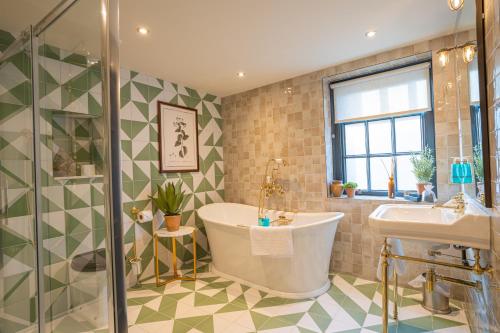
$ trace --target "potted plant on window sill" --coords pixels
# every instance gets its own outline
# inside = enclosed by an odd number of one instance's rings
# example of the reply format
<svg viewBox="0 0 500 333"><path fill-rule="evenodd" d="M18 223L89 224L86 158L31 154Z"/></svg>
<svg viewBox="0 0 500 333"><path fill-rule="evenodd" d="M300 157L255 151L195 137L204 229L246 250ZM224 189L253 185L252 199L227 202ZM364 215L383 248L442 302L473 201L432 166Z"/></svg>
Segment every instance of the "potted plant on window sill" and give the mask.
<svg viewBox="0 0 500 333"><path fill-rule="evenodd" d="M412 171L416 178L417 182L417 190L419 194L423 193L425 189L425 185L429 184L435 172L435 164L434 157L432 151L430 147L426 146L421 154L411 154L410 160L412 167Z"/></svg>
<svg viewBox="0 0 500 333"><path fill-rule="evenodd" d="M157 185L158 190L157 197L149 196L153 201L157 209L163 212L166 229L171 232L178 231L181 221L181 208L185 197L184 192L186 191L181 191L182 181L179 180L174 186L174 182L168 182L163 188L159 185Z"/></svg>
<svg viewBox="0 0 500 333"><path fill-rule="evenodd" d="M350 181L351 182L346 182L343 186L348 198L352 198L355 197L356 190L358 186L357 183Z"/></svg>

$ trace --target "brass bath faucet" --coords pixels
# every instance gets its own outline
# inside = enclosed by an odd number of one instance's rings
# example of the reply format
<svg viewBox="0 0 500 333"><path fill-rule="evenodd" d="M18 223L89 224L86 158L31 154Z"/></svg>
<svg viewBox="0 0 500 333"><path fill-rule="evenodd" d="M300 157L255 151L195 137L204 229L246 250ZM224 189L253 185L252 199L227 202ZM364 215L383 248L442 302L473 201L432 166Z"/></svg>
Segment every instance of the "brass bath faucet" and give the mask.
<svg viewBox="0 0 500 333"><path fill-rule="evenodd" d="M280 158L275 158L268 161L266 166L266 170L260 189L259 197L258 218L260 219L265 217L264 211L265 209L265 199L269 198L274 194L283 195L285 192L284 186L277 181L277 177L279 174L279 168L282 166L286 166L286 161ZM269 174L270 168L272 164L271 172Z"/></svg>

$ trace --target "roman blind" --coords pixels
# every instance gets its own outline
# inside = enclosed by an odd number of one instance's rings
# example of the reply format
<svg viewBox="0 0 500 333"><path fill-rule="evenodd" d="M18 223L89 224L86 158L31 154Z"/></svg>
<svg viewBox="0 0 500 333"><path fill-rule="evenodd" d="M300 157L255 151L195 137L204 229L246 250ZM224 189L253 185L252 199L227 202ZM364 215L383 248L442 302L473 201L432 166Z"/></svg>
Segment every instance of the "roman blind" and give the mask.
<svg viewBox="0 0 500 333"><path fill-rule="evenodd" d="M476 56L473 61L469 64L469 90L470 104L473 105L479 105L480 99L479 78L478 67L478 63L477 58Z"/></svg>
<svg viewBox="0 0 500 333"><path fill-rule="evenodd" d="M333 91L334 113L335 122L340 123L406 114L432 111L431 101L430 64L424 63L360 78L331 84Z"/></svg>

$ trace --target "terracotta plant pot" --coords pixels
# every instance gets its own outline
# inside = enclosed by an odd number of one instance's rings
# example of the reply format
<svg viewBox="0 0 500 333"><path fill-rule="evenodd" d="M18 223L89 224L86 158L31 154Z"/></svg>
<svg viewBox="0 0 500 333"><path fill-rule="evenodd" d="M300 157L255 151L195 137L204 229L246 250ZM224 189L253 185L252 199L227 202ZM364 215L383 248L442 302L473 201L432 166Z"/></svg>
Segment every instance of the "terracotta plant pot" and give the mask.
<svg viewBox="0 0 500 333"><path fill-rule="evenodd" d="M331 192L333 197L341 197L341 196L343 192L343 186L342 181L338 180L336 180L332 182L331 187Z"/></svg>
<svg viewBox="0 0 500 333"><path fill-rule="evenodd" d="M164 216L165 225L167 230L167 231L171 232L178 231L179 229L180 224L181 220L181 215L174 215L172 216Z"/></svg>
<svg viewBox="0 0 500 333"><path fill-rule="evenodd" d="M356 189L354 188L346 188L345 190L348 198L352 198L355 197Z"/></svg>
<svg viewBox="0 0 500 333"><path fill-rule="evenodd" d="M417 183L416 186L417 186L417 190L418 194L422 194L425 190L425 185L429 184L427 183Z"/></svg>

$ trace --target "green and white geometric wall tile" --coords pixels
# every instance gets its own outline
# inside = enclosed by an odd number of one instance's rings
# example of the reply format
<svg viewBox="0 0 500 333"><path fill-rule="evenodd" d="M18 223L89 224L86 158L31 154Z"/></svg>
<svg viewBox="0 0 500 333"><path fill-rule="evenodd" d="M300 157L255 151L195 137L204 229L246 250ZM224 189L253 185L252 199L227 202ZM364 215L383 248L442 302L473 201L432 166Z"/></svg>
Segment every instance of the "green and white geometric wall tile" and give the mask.
<svg viewBox="0 0 500 333"><path fill-rule="evenodd" d="M31 129L31 96L30 84L28 75L30 68L26 55L21 52L0 65L0 177L3 197L6 193L6 211L2 212L0 230L0 326L2 331L11 332L31 326L35 320L34 315L36 274L34 270L35 262L33 205L32 176L32 139L30 135ZM7 42L13 42L13 37L6 32L0 31L0 50L4 50Z"/></svg>
<svg viewBox="0 0 500 333"><path fill-rule="evenodd" d="M214 201L223 201L223 184L218 177L218 184L215 176L220 171L211 166L216 163L221 164L216 168L221 169L222 159L221 128L213 118L221 116L217 111L220 106L220 99L214 96L204 102L202 97L207 95L188 88L139 73L121 69L121 123L122 157L124 181L124 193L122 197L124 203L133 202L137 207L149 209L153 208L147 196L156 193L156 186L180 179L184 180L184 188L189 197L184 209L182 224L195 226L195 217L194 210L198 202L206 202L207 193ZM175 174L158 174L158 149L157 104L158 100L196 108L198 111L200 147L200 172ZM142 257L143 270L142 277L153 276L153 248L150 223L130 226L136 229L124 231L128 235L135 235L138 255ZM188 237L185 244L181 239L178 249L178 260L192 260L192 247ZM162 242L159 251L164 271L170 270L170 243ZM202 231L198 236L198 252L203 254L208 252L206 236ZM217 154L209 154L214 147L218 148ZM208 138L216 137L218 141L217 145ZM220 193L208 193L217 189L222 190ZM212 167L214 171L208 171Z"/></svg>
<svg viewBox="0 0 500 333"><path fill-rule="evenodd" d="M206 235L194 210L207 202L223 201L223 172L220 107L220 98L140 73L121 69L121 132L123 189L122 194L125 249L129 257L135 240L137 254L143 258L143 278L153 276L153 249L151 223L137 224L132 221L129 211L134 206L143 209L153 209L148 196L156 192L156 186L183 179L188 200L185 205L182 223L201 227L198 237L198 256L206 255L208 251ZM81 162L102 160L102 149L86 141L88 132L92 132L92 139L103 137L102 124L86 120L63 122L56 115L66 112L95 116L102 114L101 97L100 62L94 63L82 56L48 45L42 45L39 50L40 66L42 177L43 242L48 314L52 317L59 316L81 303L75 299L88 300L85 293L78 297L83 291L83 283L74 284L89 274L80 276L70 268L71 260L76 254L104 247L105 233L104 197L102 180L59 180L54 177L53 151L56 146L63 146L62 138L69 136L73 140L74 154ZM35 303L33 230L32 147L31 134L30 65L28 56L21 52L0 66L0 171L8 186L8 223L0 226L2 264L0 266L0 291L9 290L9 302L17 301L20 307ZM158 170L158 147L157 104L158 100L196 108L198 112L200 147L200 172L192 173L160 174ZM1 327L24 327L30 324L25 314L16 317L15 310L8 314L0 315ZM22 281L31 280L29 292L31 298L18 298L20 291L12 287L9 276L28 276ZM192 259L192 243L189 237L178 240L178 254L179 264ZM160 246L161 272L171 271L171 244L164 242ZM14 40L9 33L0 30L0 51ZM5 313L5 303L0 303L0 313Z"/></svg>

